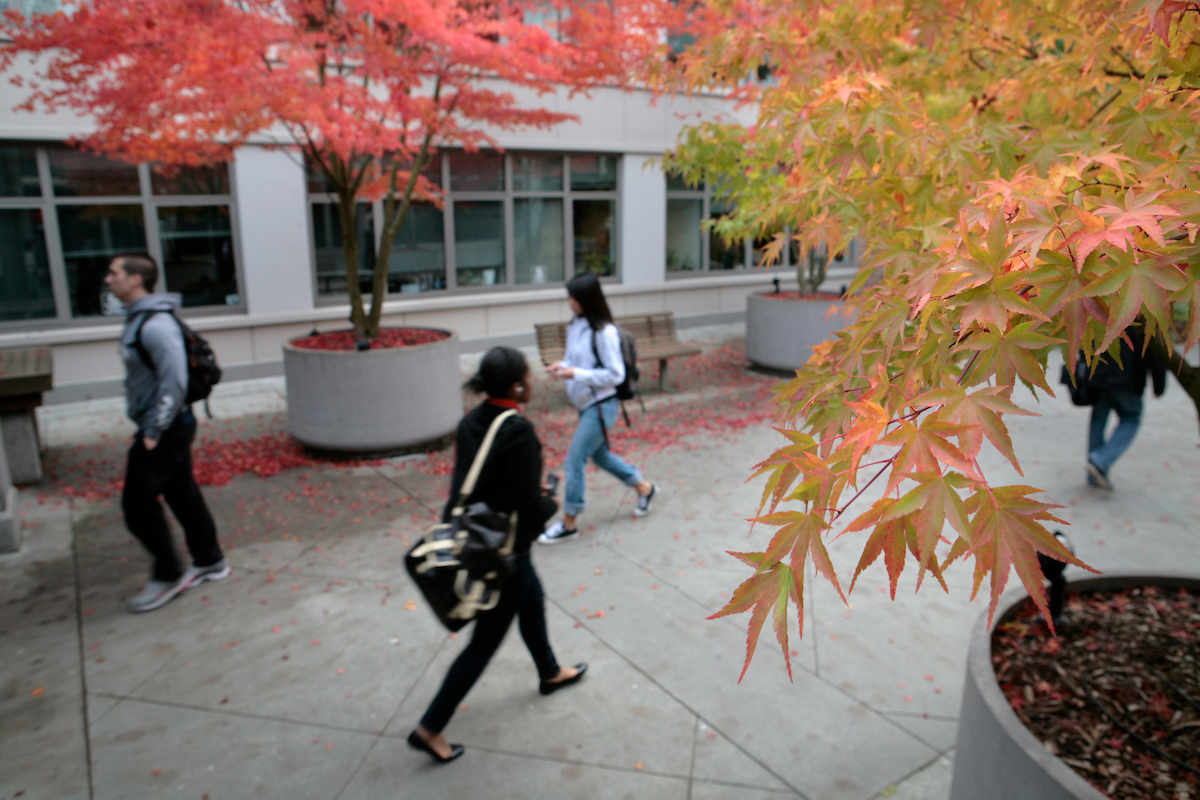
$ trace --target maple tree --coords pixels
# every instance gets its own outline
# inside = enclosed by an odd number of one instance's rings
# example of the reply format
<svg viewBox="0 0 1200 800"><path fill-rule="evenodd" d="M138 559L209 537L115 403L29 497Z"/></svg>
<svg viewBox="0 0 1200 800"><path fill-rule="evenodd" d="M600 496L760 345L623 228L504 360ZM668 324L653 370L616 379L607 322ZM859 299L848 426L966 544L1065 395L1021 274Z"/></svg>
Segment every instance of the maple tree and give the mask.
<svg viewBox="0 0 1200 800"><path fill-rule="evenodd" d="M824 544L831 535L863 536L855 580L882 555L893 596L906 565L938 581L951 561L973 560L974 596L987 580L991 615L1013 569L1048 618L1038 552L1088 569L1048 532L1056 506L1038 500L1036 487L991 484L979 466L982 449L995 448L1020 472L1004 416L1031 413L1011 400L1016 383L1053 395L1046 377L1051 353L1060 351L1073 370L1078 352L1093 367L1099 353L1117 354L1128 325L1143 325L1147 346L1179 380L1200 411L1200 372L1180 355L1200 341L1200 192L1200 4L1175 0L874 0L846 4L824 0L709 0L698 40L657 78L664 87L712 90L716 85L757 108L757 121L748 127L715 120L688 129L666 164L692 182L711 181L736 201L738 211L720 225L731 236L774 236L763 253L773 260L785 246L844 248L855 235L867 241L866 265L850 289L858 320L823 346L774 396L785 444L757 467L766 482L757 523L776 529L764 552L733 554L755 570L716 616L750 612L746 668L768 616L788 662L788 613L795 606L802 634L806 562L843 591ZM878 482L884 494L864 512L853 503Z"/></svg>
<svg viewBox="0 0 1200 800"><path fill-rule="evenodd" d="M600 85L627 85L636 65L667 54L658 30L677 11L660 0L81 0L62 12L25 18L10 10L4 32L13 42L0 53L0 68L11 70L21 56L33 57L35 79L12 78L30 90L23 109L69 109L95 121L95 132L79 139L83 147L130 161L185 165L226 161L248 140L286 142L296 147L337 198L352 320L357 337L378 335L392 245L414 201L436 200L439 190L424 174L441 146L458 144L468 149L495 144L487 131L550 127L574 116L520 103L514 91L575 93ZM367 309L360 283L356 203L383 197L383 216Z"/></svg>

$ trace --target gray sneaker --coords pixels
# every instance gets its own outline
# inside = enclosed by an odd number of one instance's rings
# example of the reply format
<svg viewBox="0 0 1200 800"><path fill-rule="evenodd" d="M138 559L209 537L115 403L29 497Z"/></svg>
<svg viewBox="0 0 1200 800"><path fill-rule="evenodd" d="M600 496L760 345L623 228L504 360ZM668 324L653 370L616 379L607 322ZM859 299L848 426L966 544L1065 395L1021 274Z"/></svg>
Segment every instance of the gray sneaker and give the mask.
<svg viewBox="0 0 1200 800"><path fill-rule="evenodd" d="M173 582L160 581L153 579L149 580L135 596L130 599L128 606L129 610L136 613L147 612L161 607L188 588L189 584L187 572L181 578Z"/></svg>
<svg viewBox="0 0 1200 800"><path fill-rule="evenodd" d="M191 587L208 580L217 581L228 577L231 573L231 569L226 560L223 558L215 564L203 567L191 566L185 571L183 579L187 582L186 586Z"/></svg>

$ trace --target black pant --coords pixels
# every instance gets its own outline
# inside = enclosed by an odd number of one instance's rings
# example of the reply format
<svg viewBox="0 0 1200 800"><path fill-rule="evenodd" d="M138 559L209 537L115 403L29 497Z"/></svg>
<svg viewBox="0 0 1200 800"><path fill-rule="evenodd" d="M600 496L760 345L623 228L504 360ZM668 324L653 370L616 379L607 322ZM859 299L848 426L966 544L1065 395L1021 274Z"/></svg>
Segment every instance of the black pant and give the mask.
<svg viewBox="0 0 1200 800"><path fill-rule="evenodd" d="M518 557L516 571L501 591L501 598L496 607L477 616L471 641L451 666L441 687L422 718L421 725L432 733L441 733L460 703L478 679L503 640L514 617L518 618L521 635L536 665L541 680L549 680L558 674L559 668L549 643L544 610L544 594L530 557L527 553Z"/></svg>
<svg viewBox="0 0 1200 800"><path fill-rule="evenodd" d="M154 558L152 579L169 582L178 581L182 573L162 506L158 499L161 494L184 530L188 550L195 566L209 566L221 560L223 555L217 540L215 524L193 475L191 452L196 426L194 416L186 409L163 434L154 450L146 450L140 431L129 451L126 477L122 497L122 506L127 527Z"/></svg>

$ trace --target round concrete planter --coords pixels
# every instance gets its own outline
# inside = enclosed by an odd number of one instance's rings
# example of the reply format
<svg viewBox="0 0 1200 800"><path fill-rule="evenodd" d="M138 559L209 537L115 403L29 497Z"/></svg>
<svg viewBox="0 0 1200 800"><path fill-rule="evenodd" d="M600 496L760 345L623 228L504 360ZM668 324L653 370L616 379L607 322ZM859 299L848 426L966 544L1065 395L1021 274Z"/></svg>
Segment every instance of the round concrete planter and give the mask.
<svg viewBox="0 0 1200 800"><path fill-rule="evenodd" d="M792 300L773 298L760 293L747 296L746 357L757 366L784 371L793 371L804 365L810 356L812 347L831 338L834 333L850 324L852 320L842 314L843 300L821 297Z"/></svg>
<svg viewBox="0 0 1200 800"><path fill-rule="evenodd" d="M447 330L448 338L427 344L362 351L339 351L300 349L289 342L284 345L284 369L286 378L289 430L299 441L314 449L349 454L379 454L413 450L439 441L454 431L462 414L462 399L458 336Z"/></svg>
<svg viewBox="0 0 1200 800"><path fill-rule="evenodd" d="M950 800L1103 800L1107 797L1050 752L1019 720L998 685L991 657L991 633L985 612L975 626L971 638L954 761ZM1200 576L1117 573L1069 582L1068 591L1083 592L1124 589L1135 586L1200 589ZM1013 617L1029 595L1018 589L1001 599L995 621L996 626Z"/></svg>

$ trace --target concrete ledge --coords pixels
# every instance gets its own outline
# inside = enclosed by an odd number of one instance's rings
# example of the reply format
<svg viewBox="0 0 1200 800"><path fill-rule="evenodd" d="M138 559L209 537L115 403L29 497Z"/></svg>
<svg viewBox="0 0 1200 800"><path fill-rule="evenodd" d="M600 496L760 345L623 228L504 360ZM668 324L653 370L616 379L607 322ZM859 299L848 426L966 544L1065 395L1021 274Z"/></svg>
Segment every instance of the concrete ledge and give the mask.
<svg viewBox="0 0 1200 800"><path fill-rule="evenodd" d="M43 473L37 424L34 409L0 414L0 424L12 482L19 485L42 482Z"/></svg>
<svg viewBox="0 0 1200 800"><path fill-rule="evenodd" d="M0 508L0 553L14 552L20 549L21 543L21 521L17 515L16 489L11 485L5 488L0 488L4 495L1 499Z"/></svg>

